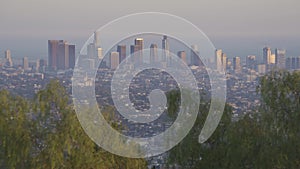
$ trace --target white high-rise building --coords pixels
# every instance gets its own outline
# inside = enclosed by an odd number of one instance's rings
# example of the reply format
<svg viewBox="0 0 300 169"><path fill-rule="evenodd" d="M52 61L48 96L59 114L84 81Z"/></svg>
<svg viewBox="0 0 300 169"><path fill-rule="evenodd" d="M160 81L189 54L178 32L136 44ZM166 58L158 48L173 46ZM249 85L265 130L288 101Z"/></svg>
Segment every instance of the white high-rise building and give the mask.
<svg viewBox="0 0 300 169"><path fill-rule="evenodd" d="M275 54L272 54L270 55L269 64L275 64L276 62L276 58Z"/></svg>
<svg viewBox="0 0 300 169"><path fill-rule="evenodd" d="M215 61L217 70L221 72L221 71L225 70L227 63L227 59L225 58L227 58L226 54L223 53L221 49L219 49L215 51Z"/></svg>
<svg viewBox="0 0 300 169"><path fill-rule="evenodd" d="M13 63L11 55L11 51L10 50L6 50L5 53L6 64L5 62L6 66L11 67L13 67Z"/></svg>
<svg viewBox="0 0 300 169"><path fill-rule="evenodd" d="M239 72L240 74L242 70L240 57L234 57L233 60L233 66L235 73L239 74Z"/></svg>
<svg viewBox="0 0 300 169"><path fill-rule="evenodd" d="M102 48L98 47L100 48L97 48L97 53L98 59L101 59L102 61L103 57L103 52Z"/></svg>
<svg viewBox="0 0 300 169"><path fill-rule="evenodd" d="M217 49L215 52L215 61L217 70L219 70L221 66L222 62L222 58L221 60L222 54L222 50L221 49Z"/></svg>
<svg viewBox="0 0 300 169"><path fill-rule="evenodd" d="M120 59L119 61L119 52L111 52L110 57L111 69L116 69L118 67Z"/></svg>
<svg viewBox="0 0 300 169"><path fill-rule="evenodd" d="M96 49L99 48L100 48L100 41L99 32L95 31L94 34L94 42Z"/></svg>
<svg viewBox="0 0 300 169"><path fill-rule="evenodd" d="M35 68L36 72L39 72L40 70L40 59L37 59L36 62L36 67Z"/></svg>

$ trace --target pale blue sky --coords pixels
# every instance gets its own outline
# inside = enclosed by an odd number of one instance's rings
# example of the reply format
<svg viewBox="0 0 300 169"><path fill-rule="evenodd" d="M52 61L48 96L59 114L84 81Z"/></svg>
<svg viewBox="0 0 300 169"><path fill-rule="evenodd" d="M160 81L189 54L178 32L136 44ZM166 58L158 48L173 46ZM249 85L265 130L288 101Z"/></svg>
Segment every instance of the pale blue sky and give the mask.
<svg viewBox="0 0 300 169"><path fill-rule="evenodd" d="M64 39L74 43L80 47L93 31L110 21L124 15L139 12L165 12L180 16L190 21L200 28L210 38L217 48L222 48L230 55L246 55L254 54L259 55L260 49L265 45L269 45L274 48L287 48L291 55L300 55L300 24L299 20L300 14L300 0L294 0L198 0L192 1L186 0L182 1L172 0L151 0L143 1L139 0L123 1L85 0L83 1L75 0L1 0L0 5L0 57L3 56L3 52L6 48L10 48L17 57L27 56L32 57L47 57L47 39Z"/></svg>

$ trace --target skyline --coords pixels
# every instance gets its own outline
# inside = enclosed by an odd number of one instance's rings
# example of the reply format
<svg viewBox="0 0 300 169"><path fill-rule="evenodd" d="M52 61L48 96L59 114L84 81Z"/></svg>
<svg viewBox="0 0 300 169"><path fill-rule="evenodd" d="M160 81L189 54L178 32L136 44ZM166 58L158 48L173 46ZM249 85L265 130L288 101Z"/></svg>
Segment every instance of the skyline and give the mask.
<svg viewBox="0 0 300 169"><path fill-rule="evenodd" d="M276 37L274 40L268 40L274 42L265 43L261 40L245 40L246 42L238 44L239 46L234 46L229 44L225 44L230 40L215 40L215 41L210 38L217 50L218 49L222 49L228 53L229 58L234 58L232 57L238 56L244 59L249 55L254 55L259 57L263 55L261 51L264 47L270 47L273 49L277 48L282 49L286 49L287 53L287 57L300 56L300 46L297 41L299 40L295 37L296 38L291 38L291 41L286 41L282 42L276 41ZM47 58L47 39L34 39L35 43L26 43L27 39L22 39L24 40L19 40L20 46L15 44L14 42L8 43L1 43L0 50L0 57L3 57L5 50L9 50L12 52L12 56L19 59L26 56L31 59L42 58ZM73 40L67 39L71 43L77 46L77 54L81 48L86 41L87 40ZM55 38L57 39L64 39L66 38ZM244 42L242 40L238 42ZM222 45L216 45L218 44L224 44ZM239 47L244 46L243 48ZM255 42L258 41L258 43Z"/></svg>
<svg viewBox="0 0 300 169"><path fill-rule="evenodd" d="M105 61L105 65L115 70L121 62L125 59L127 55L133 54L133 52L137 52L138 58L142 58L142 62L154 62L156 57L159 57L157 53L158 45L161 43L163 51L165 49L167 50L161 54L161 58L168 53L175 55L183 60L188 66L199 66L202 64L194 59L194 54L190 51L200 54L197 45L192 45L189 47L185 45L180 47L181 42L176 39L171 38L169 43L169 38L165 35L150 34L141 36L133 36L116 44L109 50L107 54L103 57L102 49L100 45L100 39L98 35L99 32L95 32L92 37L91 43L87 44L87 49L80 52L80 55L89 60L94 58L98 58ZM233 70L237 73L241 73L242 67L248 68L252 70L256 70L260 73L264 74L268 71L275 67L282 69L293 70L299 69L299 60L300 56L294 57L286 57L286 49L272 48L267 46L262 49L263 54L260 58L253 55L248 55L243 62L239 56L235 56L232 58L227 58L227 54L221 49L215 49L214 59L208 58L210 63L214 62L217 70L221 71L225 66L224 70ZM66 70L70 68L74 68L75 62L75 45L71 45L65 40L48 40L48 70ZM6 65L11 65L7 67L13 67L12 59L10 49L5 52ZM25 67L25 60L28 62L28 57L22 58L24 70L28 70L28 65ZM160 37L161 42L151 36L156 36ZM138 55L138 50L146 50L139 54ZM156 48L156 56L154 54L154 48ZM39 58L37 63L44 58ZM144 52L146 51L151 52L147 54ZM156 58L157 62L160 58ZM64 48L66 44L67 49ZM143 46L149 46L150 48ZM201 58L205 60L205 57ZM146 56L142 55L146 54Z"/></svg>
<svg viewBox="0 0 300 169"><path fill-rule="evenodd" d="M19 58L26 56L30 58L43 57L47 57L47 45L44 41L50 39L66 39L80 48L92 33L97 29L110 21L122 16L138 12L151 11L163 12L168 13L182 17L190 21L202 30L210 39L217 48L221 48L227 53L229 57L239 56L243 58L249 55L261 56L260 49L264 46L270 46L276 48L286 48L288 56L298 56L299 52L300 44L297 44L300 37L300 33L298 30L300 23L296 22L300 13L297 7L300 3L296 0L280 1L275 1L267 0L262 2L257 0L253 1L247 0L242 2L233 0L219 1L192 1L176 2L166 1L162 2L157 0L146 2L131 1L121 2L117 5L112 2L86 1L82 2L64 1L41 1L32 0L24 2L17 0L8 1L4 0L0 8L0 18L1 24L0 39L0 57L6 49L10 49L14 55Z"/></svg>
<svg viewBox="0 0 300 169"><path fill-rule="evenodd" d="M274 46L265 45L257 49L258 50L258 54L257 55L253 54L248 54L240 55L229 55L228 59L229 59L233 60L236 56L237 57L241 58L241 63L246 65L247 59L250 56L255 56L257 60L260 64L265 62L264 60L265 56L264 51L265 48L270 48L270 52L275 56L276 50L284 50L285 54L285 57L288 58L300 57L300 52L295 55L290 55L288 50L286 48L282 48ZM10 51L11 59L15 61L19 64L21 64L20 60L25 57L30 61L35 61L41 59L49 61L49 56L48 52L49 48L48 45L51 40L47 40L48 44L47 46L46 44L46 51L43 52L47 53L43 56L31 57L28 55L23 55L20 57L16 57L14 50L10 49L5 49L3 52L3 58L0 53L0 60L4 61L6 51ZM125 39L119 43L118 42L118 46L122 46L129 49L125 49L127 54L131 53L130 52L130 48L132 45L128 39L133 39L131 38L135 37L139 39L139 36L134 35L134 36ZM75 44L69 41L70 40L68 40L58 39L53 41L66 41L68 44L72 46L76 46L75 53L76 57L79 56L79 51L82 49ZM151 49L151 45L158 45L160 46L162 42L159 43L159 41L152 39L155 41L145 41L146 43L144 49ZM187 52L182 49L175 43L175 44L171 45L172 49L172 50L176 51L172 54L177 55L178 55L178 52L182 51ZM223 54L227 53L225 57L227 57L229 52L225 51L224 48L215 48L216 51L220 50L226 52ZM195 45L199 49L199 46L194 44L194 45L190 45L187 50L188 51L192 49ZM109 50L108 51L117 51L116 45ZM109 52L105 55L110 55L110 52ZM160 36L166 36L164 35L157 35ZM146 39L150 40L149 37ZM212 58L215 56L211 56ZM200 50L201 52L201 47Z"/></svg>
<svg viewBox="0 0 300 169"><path fill-rule="evenodd" d="M300 24L298 20L300 0L242 0L210 0L164 1L154 0L148 1L130 0L124 1L88 0L82 1L60 0L1 0L0 9L0 131L0 168L97 168L102 169L111 168L134 169L149 168L153 169L190 168L212 169L217 168L300 168L300 130L298 126L300 119Z"/></svg>

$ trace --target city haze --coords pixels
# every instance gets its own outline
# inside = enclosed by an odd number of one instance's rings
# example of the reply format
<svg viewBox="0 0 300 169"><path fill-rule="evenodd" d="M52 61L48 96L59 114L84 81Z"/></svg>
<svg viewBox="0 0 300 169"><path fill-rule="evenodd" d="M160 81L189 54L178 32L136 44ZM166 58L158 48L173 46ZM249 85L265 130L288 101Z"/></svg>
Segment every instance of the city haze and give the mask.
<svg viewBox="0 0 300 169"><path fill-rule="evenodd" d="M136 0L123 2L107 1L73 1L69 0L61 1L55 0L49 1L27 0L29 1L13 0L2 0L0 7L0 16L1 28L0 35L0 56L3 56L6 49L11 49L13 57L20 58L27 56L30 58L47 58L47 39L64 39L72 43L76 44L78 50L92 33L97 29L112 20L131 13L151 11L158 12L164 12L180 16L190 21L201 29L211 40L217 48L221 48L226 51L229 57L253 55L261 56L261 49L266 45L276 48L283 48L287 49L287 56L300 56L300 46L298 42L300 37L298 17L300 14L299 8L300 2L296 0L275 1L267 0L261 1L257 0L235 1L237 0L214 1L160 1L156 0L150 1L138 1Z"/></svg>

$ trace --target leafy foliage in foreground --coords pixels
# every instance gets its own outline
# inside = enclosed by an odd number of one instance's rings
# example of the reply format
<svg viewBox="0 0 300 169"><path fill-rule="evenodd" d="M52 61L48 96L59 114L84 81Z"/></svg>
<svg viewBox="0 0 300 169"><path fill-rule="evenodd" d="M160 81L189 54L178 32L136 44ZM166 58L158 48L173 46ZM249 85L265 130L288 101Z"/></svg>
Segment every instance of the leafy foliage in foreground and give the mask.
<svg viewBox="0 0 300 169"><path fill-rule="evenodd" d="M198 139L201 129L208 111L208 104L200 105L200 114L193 128L186 138L178 145L170 151L168 162L170 167L179 166L182 168L217 169L263 169L296 169L300 168L300 129L299 125L300 119L300 72L291 73L283 71L274 71L260 79L260 84L257 91L261 94L261 105L259 108L259 112L246 115L238 121L232 121L230 107L226 106L223 117L219 126L211 138L205 144L199 144Z"/></svg>
<svg viewBox="0 0 300 169"><path fill-rule="evenodd" d="M264 168L269 169L295 169L300 168L300 129L299 125L300 119L300 73L296 72L292 73L281 71L276 71L262 77L258 89L262 99L259 113L248 114L238 121L231 121L231 108L226 105L221 123L211 138L204 144L198 144L198 138L209 108L209 104L200 104L200 113L193 128L184 140L169 152L168 162L170 167L179 166L183 168L218 169L224 168L233 169L259 169ZM110 154L97 146L90 140L81 127L72 108L68 103L68 98L65 91L57 81L52 81L45 89L39 92L34 100L30 101L18 96L14 96L6 91L0 91L0 168L16 168L20 169L29 168L87 168L91 169L96 168L104 169L115 168L146 168L146 162L142 159L129 159ZM178 93L172 92L168 96L169 111L175 119L178 106L173 102L179 102ZM111 115L111 109L107 108L107 114Z"/></svg>
<svg viewBox="0 0 300 169"><path fill-rule="evenodd" d="M60 85L58 81L52 80L43 91L38 92L35 99L30 101L18 96L13 96L6 91L0 91L0 168L19 168L17 169L32 168L43 169L54 168L79 169L84 168L88 169L131 168L146 168L146 161L142 159L132 159L120 157L109 153L100 148L86 135L78 121L72 106L68 104L68 97L64 88ZM112 112L108 111L103 114L111 114Z"/></svg>

